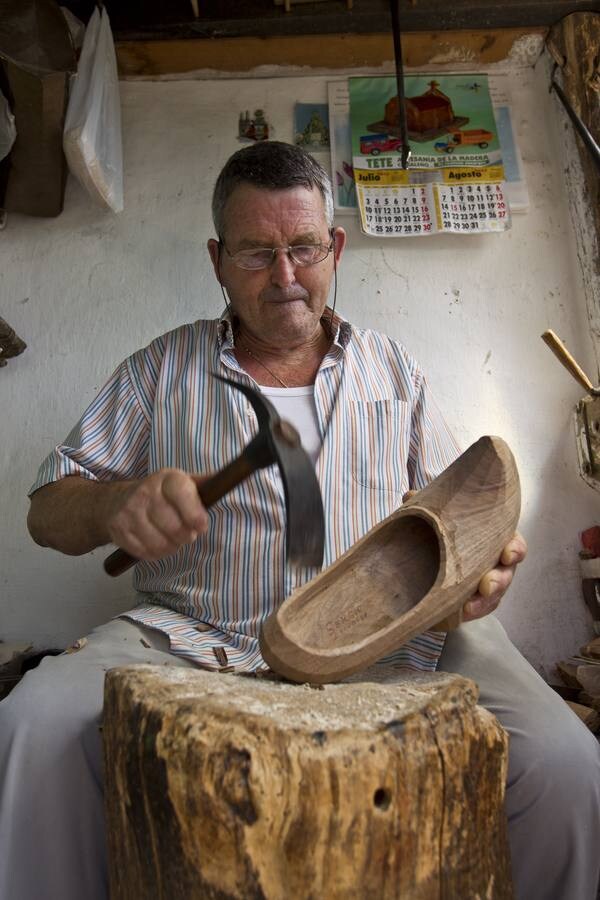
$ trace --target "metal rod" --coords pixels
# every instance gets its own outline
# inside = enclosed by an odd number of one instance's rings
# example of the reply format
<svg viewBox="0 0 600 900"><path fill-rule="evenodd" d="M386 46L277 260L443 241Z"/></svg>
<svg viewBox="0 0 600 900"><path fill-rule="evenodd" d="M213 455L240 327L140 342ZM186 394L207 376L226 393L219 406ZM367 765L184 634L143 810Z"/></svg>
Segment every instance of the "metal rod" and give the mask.
<svg viewBox="0 0 600 900"><path fill-rule="evenodd" d="M554 76L557 66L555 65L552 72L550 90L554 89L561 102L574 125L576 130L590 153L599 172L600 172L600 146L591 133L583 121L574 110L569 101L561 86L555 81Z"/></svg>
<svg viewBox="0 0 600 900"><path fill-rule="evenodd" d="M400 0L390 0L394 48L398 103L398 121L402 143L401 152L402 169L407 170L411 151L408 141L405 101L403 68L400 23Z"/></svg>

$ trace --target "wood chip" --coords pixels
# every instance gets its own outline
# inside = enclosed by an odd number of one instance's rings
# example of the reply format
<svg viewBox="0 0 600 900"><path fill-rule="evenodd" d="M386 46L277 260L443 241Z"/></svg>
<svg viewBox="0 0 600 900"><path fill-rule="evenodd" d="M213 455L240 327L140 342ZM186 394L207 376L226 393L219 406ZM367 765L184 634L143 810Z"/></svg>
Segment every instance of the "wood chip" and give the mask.
<svg viewBox="0 0 600 900"><path fill-rule="evenodd" d="M201 623L195 626L194 625L195 630L199 632L207 632L213 629L212 628L212 627L206 623Z"/></svg>
<svg viewBox="0 0 600 900"><path fill-rule="evenodd" d="M32 649L32 644L28 642L0 642L0 667L12 663L19 658L23 657L28 651Z"/></svg>
<svg viewBox="0 0 600 900"><path fill-rule="evenodd" d="M277 674L272 670L268 668L260 668L252 671L239 671L238 673L239 677L243 677L253 679L268 679L272 681L284 681L285 679Z"/></svg>
<svg viewBox="0 0 600 900"><path fill-rule="evenodd" d="M87 638L83 637L84 638L77 639L64 653L69 654L77 652L88 644Z"/></svg>
<svg viewBox="0 0 600 900"><path fill-rule="evenodd" d="M566 685L580 690L584 687L577 678L577 667L564 661L556 663L556 668L561 678Z"/></svg>
<svg viewBox="0 0 600 900"><path fill-rule="evenodd" d="M600 668L600 659L595 657L587 656L581 654L577 654L572 656L568 659L568 663L576 666L585 665L591 665Z"/></svg>
<svg viewBox="0 0 600 900"><path fill-rule="evenodd" d="M570 707L587 727L594 733L598 732L600 729L600 714L596 711L586 706L570 701L566 701Z"/></svg>
<svg viewBox="0 0 600 900"><path fill-rule="evenodd" d="M221 666L228 666L228 659L226 651L223 647L212 647L213 653Z"/></svg>
<svg viewBox="0 0 600 900"><path fill-rule="evenodd" d="M577 679L585 691L595 697L600 697L600 666L594 665L581 665L576 668Z"/></svg>
<svg viewBox="0 0 600 900"><path fill-rule="evenodd" d="M600 636L595 638L587 644L580 648L581 655L585 657L589 657L600 660Z"/></svg>
<svg viewBox="0 0 600 900"><path fill-rule="evenodd" d="M586 691L581 691L577 696L577 702L583 705L591 708L599 712L600 712L600 697L594 697Z"/></svg>
<svg viewBox="0 0 600 900"><path fill-rule="evenodd" d="M146 648L151 648L151 644L147 642L144 638L140 638L140 643Z"/></svg>
<svg viewBox="0 0 600 900"><path fill-rule="evenodd" d="M219 674L224 674L233 673L235 670L235 666L227 666L220 668L218 671Z"/></svg>

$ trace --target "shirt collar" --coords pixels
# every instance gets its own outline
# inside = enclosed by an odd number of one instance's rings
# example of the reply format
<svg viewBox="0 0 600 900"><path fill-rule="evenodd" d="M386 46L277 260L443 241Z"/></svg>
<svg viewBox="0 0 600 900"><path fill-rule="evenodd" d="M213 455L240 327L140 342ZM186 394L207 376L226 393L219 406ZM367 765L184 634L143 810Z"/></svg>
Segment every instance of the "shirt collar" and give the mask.
<svg viewBox="0 0 600 900"><path fill-rule="evenodd" d="M335 311L332 318L332 311L330 307L326 307L321 320L324 326L329 330L330 324L333 335L332 346L336 346L343 350L345 350L351 338L352 328L351 324ZM219 320L218 331L218 338L220 350L233 349L234 345L234 340L231 313L227 308L221 316Z"/></svg>

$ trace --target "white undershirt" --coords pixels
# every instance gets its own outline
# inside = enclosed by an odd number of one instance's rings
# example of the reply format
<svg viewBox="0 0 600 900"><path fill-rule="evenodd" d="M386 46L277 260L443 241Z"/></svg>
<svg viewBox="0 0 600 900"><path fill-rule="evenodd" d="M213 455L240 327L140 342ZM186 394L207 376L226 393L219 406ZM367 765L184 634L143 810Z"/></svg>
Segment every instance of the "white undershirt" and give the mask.
<svg viewBox="0 0 600 900"><path fill-rule="evenodd" d="M260 390L274 405L282 419L288 420L300 434L302 445L311 459L315 464L319 454L322 442L319 428L314 395L314 385L288 388L277 388L260 385Z"/></svg>

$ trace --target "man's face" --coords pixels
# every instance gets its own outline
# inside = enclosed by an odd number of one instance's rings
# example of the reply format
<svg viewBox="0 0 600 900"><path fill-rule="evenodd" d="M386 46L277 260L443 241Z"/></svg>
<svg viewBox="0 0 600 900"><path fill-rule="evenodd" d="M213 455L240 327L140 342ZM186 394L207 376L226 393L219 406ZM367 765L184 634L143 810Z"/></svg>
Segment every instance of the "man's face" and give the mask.
<svg viewBox="0 0 600 900"><path fill-rule="evenodd" d="M232 308L246 332L270 346L284 348L298 345L314 337L319 332L319 322L326 305L333 273L333 252L319 263L306 267L298 267L285 252L277 253L270 267L258 271L238 268L224 248L219 253L218 242L211 240L208 245L215 272L228 293ZM320 243L330 245L331 237L325 216L323 200L318 190L300 187L283 190L267 190L242 183L233 191L225 210L225 232L222 237L230 254L249 248L269 248ZM345 232L340 228L335 231L337 262L341 257L345 241Z"/></svg>

